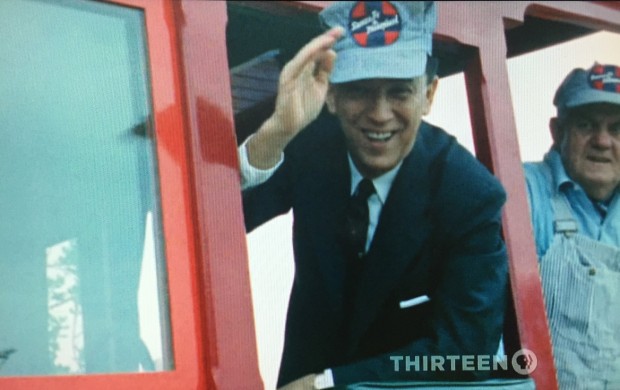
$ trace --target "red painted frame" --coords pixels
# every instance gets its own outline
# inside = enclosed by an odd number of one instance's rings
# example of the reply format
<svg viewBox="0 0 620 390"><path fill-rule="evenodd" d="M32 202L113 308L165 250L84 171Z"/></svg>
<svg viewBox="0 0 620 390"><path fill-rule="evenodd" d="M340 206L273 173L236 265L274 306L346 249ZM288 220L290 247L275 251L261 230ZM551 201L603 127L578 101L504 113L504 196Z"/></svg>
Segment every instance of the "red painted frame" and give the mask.
<svg viewBox="0 0 620 390"><path fill-rule="evenodd" d="M161 192L169 290L174 370L151 373L24 377L0 377L0 388L5 389L205 389L257 389L263 387L258 370L248 265L242 215L225 35L227 15L225 2L186 0L102 0L144 10L147 35ZM506 65L504 33L504 19L519 23L526 14L548 19L566 21L588 27L620 32L620 3L596 4L601 2L527 2L491 3L439 2L439 22L435 38L453 40L478 48L478 56L465 70L472 125L478 155L504 183L509 194L503 225L511 262L510 266L520 345L533 351L538 355L539 367L532 375L541 390L557 388L530 224L525 212L527 206ZM315 11L330 3L315 1L279 2L275 7L301 7Z"/></svg>
<svg viewBox="0 0 620 390"><path fill-rule="evenodd" d="M185 8L201 8L208 13L212 7L225 19L225 4L196 2L191 4L168 0L102 0L114 4L140 9L144 13L156 137L163 225L166 253L173 369L169 371L142 373L120 373L56 376L0 377L0 389L46 389L50 390L81 389L149 390L153 389L262 388L256 351L244 230L240 203L231 110L219 115L224 123L213 123L209 111L211 106L197 106L202 114L196 123L193 85L186 80L187 69L182 54L187 56L187 63L192 64L191 35L196 29L205 31L203 23L192 19L192 28L185 23ZM218 49L224 61L216 67L219 75L228 73L225 50L224 28L197 55L203 67L205 62L203 54ZM211 142L202 150L195 148L201 144L195 140L203 134L226 134L232 143ZM225 83L212 90L215 73L201 81L207 90L225 97L231 86ZM218 167L209 169L214 161L228 166L223 175ZM182 44L180 35L190 44Z"/></svg>
<svg viewBox="0 0 620 390"><path fill-rule="evenodd" d="M462 3L450 4L441 2L439 12L440 18L436 34L453 38L461 42L478 48L479 56L465 69L465 76L475 141L478 157L500 178L508 193L508 200L503 213L503 229L510 260L510 275L520 346L533 351L538 357L538 367L531 375L540 389L553 389L558 388L538 269L538 264L529 215L522 211L528 209L512 102L506 60L507 47L504 37L505 21L522 23L526 14L544 19L568 22L586 27L619 31L620 25L620 12L612 10L617 4L607 7L585 2L548 2ZM481 19L490 23L470 23Z"/></svg>

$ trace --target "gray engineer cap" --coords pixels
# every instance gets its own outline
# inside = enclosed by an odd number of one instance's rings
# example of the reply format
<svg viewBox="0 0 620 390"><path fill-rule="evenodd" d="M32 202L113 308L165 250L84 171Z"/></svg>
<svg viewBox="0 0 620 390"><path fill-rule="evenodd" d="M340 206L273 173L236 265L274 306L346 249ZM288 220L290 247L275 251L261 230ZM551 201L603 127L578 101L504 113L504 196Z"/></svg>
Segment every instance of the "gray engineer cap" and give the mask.
<svg viewBox="0 0 620 390"><path fill-rule="evenodd" d="M559 118L565 117L568 112L571 108L593 103L608 103L620 105L620 67L613 65L603 65L596 63L588 70L579 68L573 69L564 80L556 92L553 103L557 108Z"/></svg>
<svg viewBox="0 0 620 390"><path fill-rule="evenodd" d="M430 1L339 1L323 10L319 15L322 24L327 29L337 26L345 27L345 34L334 46L337 56L330 78L331 83L341 83L363 79L384 78L407 79L422 75L425 71L427 59L432 53L432 37L437 21L436 4Z"/></svg>

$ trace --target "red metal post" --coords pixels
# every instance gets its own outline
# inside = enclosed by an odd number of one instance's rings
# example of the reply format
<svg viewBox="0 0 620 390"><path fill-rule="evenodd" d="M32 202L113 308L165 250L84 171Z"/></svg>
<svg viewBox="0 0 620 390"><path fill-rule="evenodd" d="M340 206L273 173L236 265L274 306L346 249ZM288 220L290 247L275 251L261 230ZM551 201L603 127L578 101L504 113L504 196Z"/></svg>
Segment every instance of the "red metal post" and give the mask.
<svg viewBox="0 0 620 390"><path fill-rule="evenodd" d="M226 31L227 15L225 2L205 2L189 0L173 2L175 9L175 22L179 38L178 43L182 60L179 66L184 76L181 85L187 126L195 208L197 253L200 260L200 274L203 284L202 301L206 309L203 319L207 337L206 341L209 376L209 388L226 389L258 389L264 387L259 374L244 224L241 203L241 196L226 43Z"/></svg>
<svg viewBox="0 0 620 390"><path fill-rule="evenodd" d="M523 11L511 4L504 7L487 3L452 4L440 3L438 34L454 38L461 42L478 48L478 55L465 70L465 77L477 155L496 175L502 182L508 194L508 200L503 213L503 231L508 251L511 287L521 346L535 352L539 365L531 375L540 389L557 389L557 382L539 275L532 231L527 211L528 206L526 197L508 76L506 60L507 49L504 34L504 19L523 20Z"/></svg>

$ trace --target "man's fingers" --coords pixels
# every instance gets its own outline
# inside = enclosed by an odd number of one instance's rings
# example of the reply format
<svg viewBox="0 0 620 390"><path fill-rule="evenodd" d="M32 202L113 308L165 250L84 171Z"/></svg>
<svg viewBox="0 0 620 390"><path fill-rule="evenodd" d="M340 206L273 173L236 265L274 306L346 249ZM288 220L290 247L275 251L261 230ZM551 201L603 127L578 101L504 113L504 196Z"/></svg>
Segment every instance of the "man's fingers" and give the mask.
<svg viewBox="0 0 620 390"><path fill-rule="evenodd" d="M337 40L341 38L343 35L345 31L344 27L340 26L336 26L334 27L333 27L329 30L324 33L324 34L329 35L333 37Z"/></svg>
<svg viewBox="0 0 620 390"><path fill-rule="evenodd" d="M327 83L329 76L331 73L335 62L336 56L335 51L330 49L323 53L317 60L315 66L314 75L318 82Z"/></svg>
<svg viewBox="0 0 620 390"><path fill-rule="evenodd" d="M325 51L330 49L334 44L342 35L344 31L343 27L337 26L318 36L305 45L285 67L283 71L283 76L287 79L293 79L299 76L309 64L316 61L318 56L322 55Z"/></svg>

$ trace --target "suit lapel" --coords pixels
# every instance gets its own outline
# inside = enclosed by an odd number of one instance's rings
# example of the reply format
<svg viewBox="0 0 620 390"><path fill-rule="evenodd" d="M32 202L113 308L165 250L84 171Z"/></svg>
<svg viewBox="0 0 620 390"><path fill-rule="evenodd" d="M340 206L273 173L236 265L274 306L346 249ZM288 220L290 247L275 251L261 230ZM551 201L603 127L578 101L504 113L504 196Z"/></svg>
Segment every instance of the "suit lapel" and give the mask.
<svg viewBox="0 0 620 390"><path fill-rule="evenodd" d="M307 231L313 234L304 234L305 239L313 241L305 247L313 251L312 256L317 263L320 279L317 285L324 289L333 313L342 313L345 273L345 256L340 239L342 232L342 228L350 193L350 174L344 137L340 129L337 126L319 156L312 156L311 174L306 184L302 186L304 203L298 209L303 209L310 224Z"/></svg>
<svg viewBox="0 0 620 390"><path fill-rule="evenodd" d="M316 239L321 241L314 247L319 251L315 254L319 261L320 271L325 283L321 283L329 290L330 301L334 309L338 311L342 308L343 300L345 273L345 255L341 240L342 229L350 191L350 175L345 152L342 156L338 157L339 162L336 173L332 168L328 184L318 189L316 201L320 208L314 209L325 211L324 215L315 215L315 222L320 230L311 230L319 233L315 235Z"/></svg>

